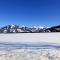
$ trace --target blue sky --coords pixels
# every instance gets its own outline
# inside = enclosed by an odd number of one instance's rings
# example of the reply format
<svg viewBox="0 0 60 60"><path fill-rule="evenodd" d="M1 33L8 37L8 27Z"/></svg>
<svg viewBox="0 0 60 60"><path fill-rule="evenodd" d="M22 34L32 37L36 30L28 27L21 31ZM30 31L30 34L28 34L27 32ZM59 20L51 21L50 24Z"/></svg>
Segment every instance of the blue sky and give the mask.
<svg viewBox="0 0 60 60"><path fill-rule="evenodd" d="M15 24L29 26L48 26L59 25L60 23L60 0L0 0L0 26L11 24Z"/></svg>

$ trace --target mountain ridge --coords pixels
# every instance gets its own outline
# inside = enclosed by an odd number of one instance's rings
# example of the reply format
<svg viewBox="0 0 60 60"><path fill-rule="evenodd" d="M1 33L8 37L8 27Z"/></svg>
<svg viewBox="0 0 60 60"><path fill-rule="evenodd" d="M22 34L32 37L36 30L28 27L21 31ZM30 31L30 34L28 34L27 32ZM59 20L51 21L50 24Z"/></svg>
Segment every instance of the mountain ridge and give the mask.
<svg viewBox="0 0 60 60"><path fill-rule="evenodd" d="M18 25L17 25L11 24L13 25L8 25L1 27L0 28L0 33L39 33L43 32L41 33L48 32L60 32L60 25L54 26L47 28L49 27L41 27L43 28L39 27L33 27L21 26L21 27Z"/></svg>

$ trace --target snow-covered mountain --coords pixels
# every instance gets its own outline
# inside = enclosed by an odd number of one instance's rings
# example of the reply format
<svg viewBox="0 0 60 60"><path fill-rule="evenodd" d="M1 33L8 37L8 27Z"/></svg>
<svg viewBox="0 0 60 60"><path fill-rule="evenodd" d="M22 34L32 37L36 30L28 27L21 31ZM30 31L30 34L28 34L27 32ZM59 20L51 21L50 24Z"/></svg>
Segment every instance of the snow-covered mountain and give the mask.
<svg viewBox="0 0 60 60"><path fill-rule="evenodd" d="M44 27L40 26L41 27L35 27L37 26L31 27L21 26L21 27L18 25L10 24L12 25L8 25L6 26L0 27L0 33L34 33L47 32L60 32L60 25L51 27L49 28Z"/></svg>

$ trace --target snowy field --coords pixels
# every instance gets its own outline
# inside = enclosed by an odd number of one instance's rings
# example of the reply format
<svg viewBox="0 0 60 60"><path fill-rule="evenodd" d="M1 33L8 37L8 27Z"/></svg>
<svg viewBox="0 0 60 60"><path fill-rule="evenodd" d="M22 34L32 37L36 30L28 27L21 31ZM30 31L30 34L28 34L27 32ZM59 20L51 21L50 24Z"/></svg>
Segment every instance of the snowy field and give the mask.
<svg viewBox="0 0 60 60"><path fill-rule="evenodd" d="M60 33L20 33L22 34L19 33L17 34L0 34L0 60L60 60Z"/></svg>
<svg viewBox="0 0 60 60"><path fill-rule="evenodd" d="M39 49L35 50L25 49L16 49L14 50L5 50L7 51L3 50L0 50L0 60L60 60L60 49Z"/></svg>
<svg viewBox="0 0 60 60"><path fill-rule="evenodd" d="M56 43L60 43L60 33L16 33L18 34L14 33L16 34L0 34L0 41L7 42L24 42L22 43L27 42L47 42Z"/></svg>

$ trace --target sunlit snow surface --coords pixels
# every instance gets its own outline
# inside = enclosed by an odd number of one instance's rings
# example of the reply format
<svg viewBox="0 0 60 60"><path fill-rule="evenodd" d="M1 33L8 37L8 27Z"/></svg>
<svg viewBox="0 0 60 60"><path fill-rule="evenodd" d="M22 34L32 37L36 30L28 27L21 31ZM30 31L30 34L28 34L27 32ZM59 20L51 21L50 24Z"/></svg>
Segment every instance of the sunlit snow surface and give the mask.
<svg viewBox="0 0 60 60"><path fill-rule="evenodd" d="M10 43L4 42L6 43L0 43L0 60L60 60L60 44L47 43L43 42L45 43Z"/></svg>

